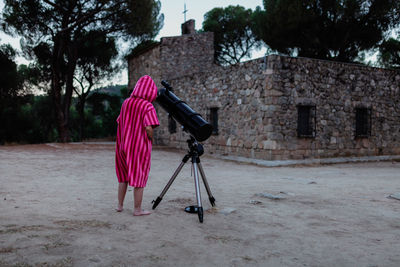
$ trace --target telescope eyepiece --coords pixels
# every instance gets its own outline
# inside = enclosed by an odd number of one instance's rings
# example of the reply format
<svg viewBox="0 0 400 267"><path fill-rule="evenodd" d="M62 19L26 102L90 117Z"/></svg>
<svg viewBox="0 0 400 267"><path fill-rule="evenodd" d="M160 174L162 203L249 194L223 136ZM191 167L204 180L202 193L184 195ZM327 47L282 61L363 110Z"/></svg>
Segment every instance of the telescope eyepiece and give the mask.
<svg viewBox="0 0 400 267"><path fill-rule="evenodd" d="M161 83L168 91L173 91L173 89L166 80L162 80Z"/></svg>

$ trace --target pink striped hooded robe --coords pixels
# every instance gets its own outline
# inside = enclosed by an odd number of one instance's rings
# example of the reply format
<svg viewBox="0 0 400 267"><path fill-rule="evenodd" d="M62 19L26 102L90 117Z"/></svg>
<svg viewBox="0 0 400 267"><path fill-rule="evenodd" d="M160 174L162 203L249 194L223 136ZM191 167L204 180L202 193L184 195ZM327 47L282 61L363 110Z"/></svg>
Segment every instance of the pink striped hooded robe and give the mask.
<svg viewBox="0 0 400 267"><path fill-rule="evenodd" d="M130 186L137 187L145 187L147 182L150 169L152 144L146 133L145 127L150 126L157 127L159 124L155 109L151 102L155 100L157 96L157 88L154 82L150 76L143 76L138 81L130 97L125 100L121 108L120 114L117 120L118 124L116 146L116 172L119 183L128 182Z"/></svg>

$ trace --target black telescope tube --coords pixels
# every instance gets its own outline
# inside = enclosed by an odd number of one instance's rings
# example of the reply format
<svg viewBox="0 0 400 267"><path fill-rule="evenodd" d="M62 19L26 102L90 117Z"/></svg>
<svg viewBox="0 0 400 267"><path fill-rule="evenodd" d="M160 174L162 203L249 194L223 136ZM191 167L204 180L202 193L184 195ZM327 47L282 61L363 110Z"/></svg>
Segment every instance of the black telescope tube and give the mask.
<svg viewBox="0 0 400 267"><path fill-rule="evenodd" d="M189 105L177 97L171 90L172 88L163 80L162 84L167 87L158 90L157 102L177 121L184 127L184 130L188 131L196 140L200 141L204 141L210 137L212 133L212 126L206 121L202 118L200 114L196 113Z"/></svg>
<svg viewBox="0 0 400 267"><path fill-rule="evenodd" d="M172 91L173 91L173 89L169 84L167 81L163 80L162 79L161 84L167 89L165 90Z"/></svg>

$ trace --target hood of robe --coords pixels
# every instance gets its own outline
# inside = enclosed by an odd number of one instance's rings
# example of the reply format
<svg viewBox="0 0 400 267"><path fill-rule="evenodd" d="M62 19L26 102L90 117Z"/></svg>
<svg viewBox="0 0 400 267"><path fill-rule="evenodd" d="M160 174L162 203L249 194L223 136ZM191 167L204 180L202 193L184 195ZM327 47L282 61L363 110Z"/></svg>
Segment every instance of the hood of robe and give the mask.
<svg viewBox="0 0 400 267"><path fill-rule="evenodd" d="M136 84L134 89L131 95L131 97L136 97L144 99L150 102L152 102L156 99L157 95L157 88L154 82L150 76L146 75L146 76L141 77Z"/></svg>

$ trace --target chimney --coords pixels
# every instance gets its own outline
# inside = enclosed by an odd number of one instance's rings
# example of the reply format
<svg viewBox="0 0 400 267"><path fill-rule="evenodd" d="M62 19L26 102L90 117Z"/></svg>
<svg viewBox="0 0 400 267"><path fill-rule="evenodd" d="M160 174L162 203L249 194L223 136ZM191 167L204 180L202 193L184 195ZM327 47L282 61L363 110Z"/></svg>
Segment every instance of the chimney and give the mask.
<svg viewBox="0 0 400 267"><path fill-rule="evenodd" d="M194 34L196 33L195 28L195 20L193 19L191 19L187 21L181 25L181 27L182 35L189 34Z"/></svg>

